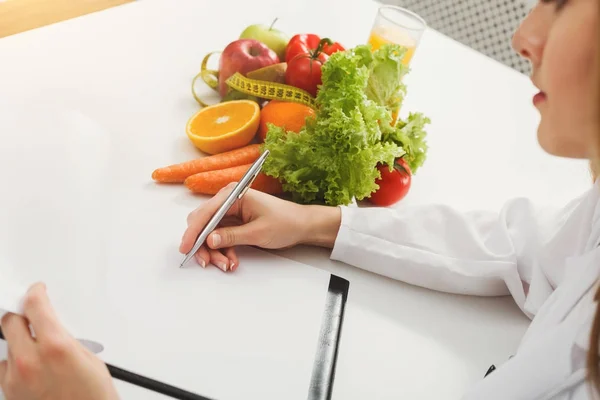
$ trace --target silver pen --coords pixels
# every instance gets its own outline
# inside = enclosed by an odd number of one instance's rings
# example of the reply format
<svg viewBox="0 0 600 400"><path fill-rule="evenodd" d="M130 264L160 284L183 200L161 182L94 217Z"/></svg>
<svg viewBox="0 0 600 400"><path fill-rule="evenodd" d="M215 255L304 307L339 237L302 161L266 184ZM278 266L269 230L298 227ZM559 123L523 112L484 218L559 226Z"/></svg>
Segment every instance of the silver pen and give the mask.
<svg viewBox="0 0 600 400"><path fill-rule="evenodd" d="M198 236L192 249L186 255L179 268L183 267L186 262L189 261L205 242L209 234L216 229L218 225L229 210L237 200L241 199L251 186L253 182L259 174L266 159L269 154L269 150L265 150L263 154L256 160L238 183L221 206L212 217Z"/></svg>

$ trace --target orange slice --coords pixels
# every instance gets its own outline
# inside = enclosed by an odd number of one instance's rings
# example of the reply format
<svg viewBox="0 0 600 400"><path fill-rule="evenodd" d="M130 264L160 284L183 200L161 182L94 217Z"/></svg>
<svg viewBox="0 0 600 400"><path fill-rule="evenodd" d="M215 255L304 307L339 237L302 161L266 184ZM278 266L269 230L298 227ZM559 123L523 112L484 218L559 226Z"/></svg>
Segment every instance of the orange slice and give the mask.
<svg viewBox="0 0 600 400"><path fill-rule="evenodd" d="M209 154L220 153L242 147L251 142L258 130L260 119L260 107L256 102L248 100L237 100L217 104L203 108L188 120L186 130L189 139L197 148Z"/></svg>

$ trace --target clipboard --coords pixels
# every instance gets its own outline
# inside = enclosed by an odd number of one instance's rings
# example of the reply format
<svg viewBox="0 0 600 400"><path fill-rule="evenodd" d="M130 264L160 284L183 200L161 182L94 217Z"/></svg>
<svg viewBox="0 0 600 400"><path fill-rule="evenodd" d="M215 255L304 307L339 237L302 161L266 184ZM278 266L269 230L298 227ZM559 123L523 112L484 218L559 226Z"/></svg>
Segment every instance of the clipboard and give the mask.
<svg viewBox="0 0 600 400"><path fill-rule="evenodd" d="M158 135L155 142L143 141L147 133L139 129L124 135L117 130L106 129L87 109L26 101L21 108L11 102L13 110L0 125L22 127L18 136L10 129L0 130L9 145L0 149L0 165L12 165L16 161L27 166L28 170L5 176L5 187L19 196L5 196L0 202L3 210L9 210L0 233L0 253L5 259L3 273L14 274L15 282L22 284L44 281L61 295L55 305L64 317L62 322L78 337L92 339L104 345L104 361L129 370L113 369L129 381L155 387L162 382L140 379L146 376L184 388L203 391L204 399L259 397L262 390L267 398L283 398L288 391L294 399L325 399L331 396L349 282L324 271L243 245L244 267L230 276L209 268L174 269L182 261L175 251L186 215L201 202L176 187L159 187L139 181L156 162L156 153L151 148L172 148L174 141L167 135ZM194 304L206 305L222 313L211 312L203 325L219 328L204 332L205 344L194 342L196 325L184 316L197 316ZM139 162L131 163L114 179L115 168L111 160L119 160L132 141L152 145L136 153ZM169 315L166 322L175 324L180 339L174 348L161 344L167 329L152 329L154 315ZM42 182L34 188L22 179L23 173L34 174L42 166L51 166L56 179ZM46 238L24 263L20 257L29 251L30 233L34 231ZM182 360L188 363L182 374L163 366ZM115 327L127 326L125 333L140 339L131 346ZM51 125L53 134L40 136L35 142L26 138ZM188 344L208 358L196 359L187 355ZM51 201L37 202L40 192L56 194ZM263 378L278 378L279 385L270 389ZM63 280L68 275L82 284L72 287ZM195 367L212 372L220 369L227 373L197 374ZM277 329L276 335L262 329L264 322ZM236 385L226 386L232 375L240 378ZM34 110L38 117L33 124L28 117ZM81 300L75 304L66 298L71 295ZM21 207L29 202L37 204L34 208ZM113 198L105 193L118 193L118 202ZM260 369L253 368L257 361L264 363ZM14 309L18 303L7 302ZM154 296L159 289L162 297Z"/></svg>
<svg viewBox="0 0 600 400"><path fill-rule="evenodd" d="M332 274L330 279L317 351L315 357L309 391L307 400L330 400L333 392L338 352L340 345L344 316L346 303L349 290L349 281Z"/></svg>
<svg viewBox="0 0 600 400"><path fill-rule="evenodd" d="M338 352L340 345L345 310L349 289L349 281L331 274L324 308L318 344L315 354L312 373L307 400L330 400L333 392ZM112 377L139 387L159 393L179 400L216 400L184 390L160 381L143 376L107 363L106 365ZM4 337L0 326L0 339L4 341Z"/></svg>

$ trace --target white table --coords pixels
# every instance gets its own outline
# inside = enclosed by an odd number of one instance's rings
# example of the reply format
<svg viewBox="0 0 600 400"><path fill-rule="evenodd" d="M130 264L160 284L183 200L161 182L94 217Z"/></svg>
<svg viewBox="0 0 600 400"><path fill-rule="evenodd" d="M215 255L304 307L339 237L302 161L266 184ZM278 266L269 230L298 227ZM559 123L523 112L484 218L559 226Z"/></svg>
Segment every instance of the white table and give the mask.
<svg viewBox="0 0 600 400"><path fill-rule="evenodd" d="M28 95L43 96L71 105L81 102L106 128L120 132L145 130L149 139L167 134L179 145L155 154L155 166L196 156L183 133L186 120L199 108L190 95L189 84L205 52L220 49L236 38L245 26L279 17L279 28L290 33L313 32L339 40L349 46L365 42L378 5L368 0L287 1L273 0L242 1L144 0L0 40L0 101ZM527 196L546 204L561 205L590 185L585 163L553 159L538 148L534 133L538 119L530 99L534 92L527 78L433 31L427 31L412 63L413 72L407 78L409 93L402 112L421 111L431 117L429 159L415 179L413 188L404 203L443 202L464 210L477 208L498 209L508 197ZM336 399L458 399L468 385L481 378L490 363L501 363L512 354L529 322L509 299L470 298L431 292L329 261L327 250L299 248L277 253L335 273L352 281L334 391ZM124 399L150 398L147 394L119 384ZM135 162L135 147L113 156L130 158ZM191 208L194 203L178 198Z"/></svg>

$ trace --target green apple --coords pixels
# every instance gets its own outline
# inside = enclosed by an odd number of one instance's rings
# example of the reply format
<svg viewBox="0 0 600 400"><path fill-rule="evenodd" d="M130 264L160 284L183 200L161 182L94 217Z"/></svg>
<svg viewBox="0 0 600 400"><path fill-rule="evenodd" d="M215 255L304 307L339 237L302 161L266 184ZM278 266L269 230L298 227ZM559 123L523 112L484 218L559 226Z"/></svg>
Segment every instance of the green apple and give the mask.
<svg viewBox="0 0 600 400"><path fill-rule="evenodd" d="M263 43L277 54L280 60L285 60L285 51L289 40L289 36L273 27L277 19L269 26L262 24L257 24L249 26L244 30L240 36L240 39L252 39L257 40Z"/></svg>

